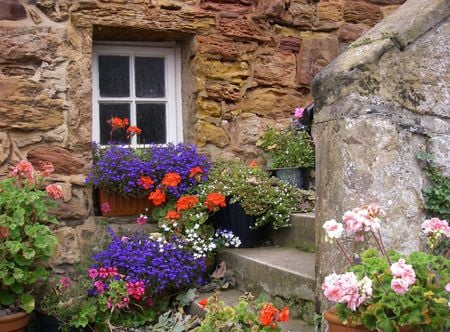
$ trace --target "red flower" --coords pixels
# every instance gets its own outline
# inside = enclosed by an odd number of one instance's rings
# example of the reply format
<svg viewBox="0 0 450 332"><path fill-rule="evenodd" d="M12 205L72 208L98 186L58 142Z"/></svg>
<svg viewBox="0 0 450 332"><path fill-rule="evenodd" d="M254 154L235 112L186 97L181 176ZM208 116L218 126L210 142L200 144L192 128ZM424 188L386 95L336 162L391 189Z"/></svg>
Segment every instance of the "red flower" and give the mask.
<svg viewBox="0 0 450 332"><path fill-rule="evenodd" d="M251 160L249 166L250 164L250 167L254 168L258 166L255 160Z"/></svg>
<svg viewBox="0 0 450 332"><path fill-rule="evenodd" d="M107 202L101 204L101 208L100 208L102 213L104 214L109 212L111 211L111 207L109 203Z"/></svg>
<svg viewBox="0 0 450 332"><path fill-rule="evenodd" d="M9 230L8 228L4 226L0 226L0 239L5 238L7 238L9 235Z"/></svg>
<svg viewBox="0 0 450 332"><path fill-rule="evenodd" d="M156 206L160 205L165 202L166 197L164 192L159 189L155 190L156 191L151 192L148 198L152 203Z"/></svg>
<svg viewBox="0 0 450 332"><path fill-rule="evenodd" d="M288 307L284 307L279 314L277 318L278 323L279 322L288 321L289 317L289 311Z"/></svg>
<svg viewBox="0 0 450 332"><path fill-rule="evenodd" d="M206 298L199 300L198 303L202 308L205 308L208 302L208 299Z"/></svg>
<svg viewBox="0 0 450 332"><path fill-rule="evenodd" d="M180 212L178 211L186 210L190 208L193 208L198 202L199 201L197 196L189 195L184 196L180 197L175 206L177 211Z"/></svg>
<svg viewBox="0 0 450 332"><path fill-rule="evenodd" d="M279 312L272 304L268 303L264 304L260 312L259 317L260 323L265 326L271 326L275 318L275 317Z"/></svg>
<svg viewBox="0 0 450 332"><path fill-rule="evenodd" d="M45 189L46 191L52 198L57 199L62 198L63 196L63 191L61 186L57 184L48 184Z"/></svg>
<svg viewBox="0 0 450 332"><path fill-rule="evenodd" d="M154 182L149 176L141 176L140 178L140 182L138 182L144 189L148 190L150 187Z"/></svg>
<svg viewBox="0 0 450 332"><path fill-rule="evenodd" d="M117 117L113 117L112 119L106 121L111 127L112 131L119 129L124 128L127 126L128 126L129 122L128 118L124 118L123 121L121 118Z"/></svg>
<svg viewBox="0 0 450 332"><path fill-rule="evenodd" d="M225 198L226 197L219 193L209 193L207 197L205 203L204 203L206 207L207 207L209 211L213 211L215 208L216 207L225 207L226 205Z"/></svg>
<svg viewBox="0 0 450 332"><path fill-rule="evenodd" d="M140 135L142 132L142 130L136 126L129 126L127 129L128 138L129 137L135 135Z"/></svg>
<svg viewBox="0 0 450 332"><path fill-rule="evenodd" d="M177 186L181 181L181 177L179 174L175 173L171 172L173 173L167 173L163 179L161 183L164 185L168 186L173 187Z"/></svg>
<svg viewBox="0 0 450 332"><path fill-rule="evenodd" d="M54 167L52 163L48 161L40 161L39 163L41 167L42 171L42 176L46 177L50 175L50 174L54 172Z"/></svg>
<svg viewBox="0 0 450 332"><path fill-rule="evenodd" d="M180 214L177 211L171 210L167 212L164 218L165 219L174 219L176 220L180 218Z"/></svg>
<svg viewBox="0 0 450 332"><path fill-rule="evenodd" d="M195 167L190 169L190 173L189 177L191 178L196 176L197 175L205 174L204 173L204 171L198 166Z"/></svg>

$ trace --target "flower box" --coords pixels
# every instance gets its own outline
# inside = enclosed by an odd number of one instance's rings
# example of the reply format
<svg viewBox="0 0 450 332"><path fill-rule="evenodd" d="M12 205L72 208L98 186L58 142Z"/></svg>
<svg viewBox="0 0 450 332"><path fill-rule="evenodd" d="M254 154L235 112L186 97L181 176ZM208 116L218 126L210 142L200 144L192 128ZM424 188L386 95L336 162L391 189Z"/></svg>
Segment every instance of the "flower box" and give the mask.
<svg viewBox="0 0 450 332"><path fill-rule="evenodd" d="M154 207L147 197L138 198L134 197L127 197L123 196L118 193L114 192L109 192L101 190L98 190L97 200L98 204L98 209L102 216L112 217L115 216L133 216L143 214L149 214ZM101 206L106 203L108 203L110 208L108 212L103 212Z"/></svg>

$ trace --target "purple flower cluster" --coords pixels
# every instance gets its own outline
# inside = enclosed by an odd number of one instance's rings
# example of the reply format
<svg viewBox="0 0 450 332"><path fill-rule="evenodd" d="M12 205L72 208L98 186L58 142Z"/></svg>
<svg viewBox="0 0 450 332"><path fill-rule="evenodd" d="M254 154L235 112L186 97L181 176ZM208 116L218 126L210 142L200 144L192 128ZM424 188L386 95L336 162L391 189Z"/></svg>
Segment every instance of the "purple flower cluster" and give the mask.
<svg viewBox="0 0 450 332"><path fill-rule="evenodd" d="M192 252L185 248L179 240L174 239L174 242L166 242L161 239L153 239L143 234L137 233L127 237L119 237L110 230L112 240L109 246L104 250L94 255L94 264L93 268L97 269L101 267L116 267L119 274L127 275L127 281L134 283L141 281L145 283L145 288L151 292L150 296L169 295L177 291L202 282L202 276L206 268L204 260L200 259L195 259Z"/></svg>
<svg viewBox="0 0 450 332"><path fill-rule="evenodd" d="M86 179L86 184L91 184L104 190L116 192L126 195L135 196L145 196L157 187L166 174L171 172L179 174L182 180L178 186L168 188L169 193L178 198L194 187L201 179L190 176L190 170L195 167L200 167L203 171L203 180L207 179L207 174L212 165L207 157L200 155L194 145L180 144L169 144L165 146L153 146L135 151L127 147L118 145L113 145L105 149L95 149L95 156L93 164ZM141 177L150 177L153 183L145 189L142 185Z"/></svg>

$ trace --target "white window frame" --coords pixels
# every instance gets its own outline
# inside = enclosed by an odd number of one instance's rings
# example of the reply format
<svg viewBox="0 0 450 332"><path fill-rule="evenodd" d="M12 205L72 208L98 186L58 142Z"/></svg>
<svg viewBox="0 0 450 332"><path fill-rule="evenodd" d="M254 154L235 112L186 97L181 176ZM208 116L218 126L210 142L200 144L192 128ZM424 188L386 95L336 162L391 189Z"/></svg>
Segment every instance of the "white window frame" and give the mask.
<svg viewBox="0 0 450 332"><path fill-rule="evenodd" d="M166 143L178 143L183 142L182 108L181 95L181 48L174 42L156 43L126 42L97 42L93 44L92 61L92 103L93 107L92 126L92 138L93 142L100 143L100 115L99 106L101 102L117 103L124 102L130 103L130 125L136 125L136 104L141 102L150 103L164 103L166 106ZM98 55L122 55L129 56L130 62L130 97L101 97L99 87ZM135 96L134 81L135 83L134 68L134 58L137 56L165 57L165 87L166 95L162 98L143 98ZM138 141L135 135L131 141L131 147L144 147L151 144L137 144Z"/></svg>

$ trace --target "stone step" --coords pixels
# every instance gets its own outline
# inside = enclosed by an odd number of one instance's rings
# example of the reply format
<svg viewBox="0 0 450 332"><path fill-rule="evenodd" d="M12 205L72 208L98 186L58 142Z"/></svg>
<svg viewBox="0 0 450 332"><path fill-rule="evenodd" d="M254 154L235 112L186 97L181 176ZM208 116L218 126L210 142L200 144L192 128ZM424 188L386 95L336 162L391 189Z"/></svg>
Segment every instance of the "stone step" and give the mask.
<svg viewBox="0 0 450 332"><path fill-rule="evenodd" d="M315 248L315 213L294 213L290 219L293 226L277 230L270 230L267 235L269 240L273 242L277 246L294 248L310 252L314 252Z"/></svg>
<svg viewBox="0 0 450 332"><path fill-rule="evenodd" d="M286 305L291 309L292 317L300 319L312 324L314 319L315 305L315 254L291 248L258 247L260 248L248 248L228 249L219 254L218 258L218 262L225 261L228 268L231 268L234 272L239 289L243 291L250 291L255 294L266 293L277 306Z"/></svg>
<svg viewBox="0 0 450 332"><path fill-rule="evenodd" d="M282 329L283 332L311 332L315 331L313 326L301 320L290 317L287 322L280 322L279 325ZM227 305L235 306L238 302L240 296L244 294L243 292L236 289L229 289L220 293L220 299ZM191 304L188 310L189 314L197 316L203 318L206 312L197 302L201 299L208 298L214 295L214 291L209 293L200 293L199 299L191 303Z"/></svg>

